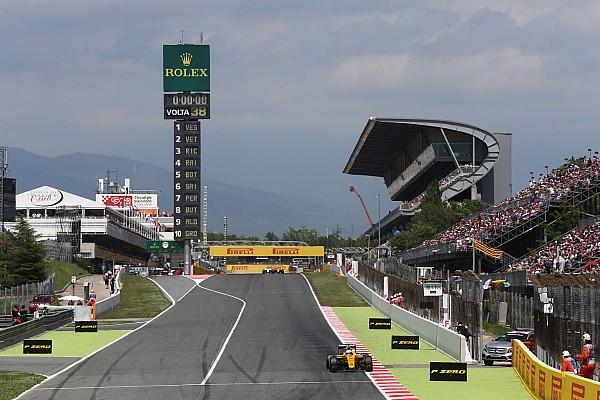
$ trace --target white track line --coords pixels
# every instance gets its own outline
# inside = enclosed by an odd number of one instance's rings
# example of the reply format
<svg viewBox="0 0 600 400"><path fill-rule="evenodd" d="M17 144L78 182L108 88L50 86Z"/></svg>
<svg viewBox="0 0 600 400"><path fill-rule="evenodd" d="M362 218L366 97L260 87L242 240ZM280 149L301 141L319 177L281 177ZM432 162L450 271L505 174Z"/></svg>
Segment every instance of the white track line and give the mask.
<svg viewBox="0 0 600 400"><path fill-rule="evenodd" d="M240 298L232 295L214 290L198 285L201 288L205 290L233 298L243 303L242 307L235 322L223 344L220 350L211 367L203 380L200 385L205 385L207 381L216 367L226 347L240 320L246 306L246 302Z"/></svg>
<svg viewBox="0 0 600 400"><path fill-rule="evenodd" d="M132 385L96 386L89 386L54 388L44 388L34 389L38 392L47 391L62 391L85 390L100 390L123 389L154 388L169 388L192 387L218 387L222 386L226 387L237 386L269 386L292 385L325 385L355 383L360 383L371 384L371 382L363 380L359 381L350 380L352 381L297 381L275 382L254 382L220 383L210 383L202 384L198 383L182 384L167 384L145 385Z"/></svg>

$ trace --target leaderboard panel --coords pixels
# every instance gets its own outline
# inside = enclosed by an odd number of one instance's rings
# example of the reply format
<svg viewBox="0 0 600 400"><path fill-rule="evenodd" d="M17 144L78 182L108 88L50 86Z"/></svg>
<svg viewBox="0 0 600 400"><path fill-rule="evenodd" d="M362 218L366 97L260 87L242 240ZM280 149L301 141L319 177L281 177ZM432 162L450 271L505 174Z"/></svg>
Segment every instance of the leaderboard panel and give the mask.
<svg viewBox="0 0 600 400"><path fill-rule="evenodd" d="M200 121L174 121L174 210L173 214L174 220L174 240L183 240L187 239L196 240L200 237L200 200L201 196L200 173Z"/></svg>

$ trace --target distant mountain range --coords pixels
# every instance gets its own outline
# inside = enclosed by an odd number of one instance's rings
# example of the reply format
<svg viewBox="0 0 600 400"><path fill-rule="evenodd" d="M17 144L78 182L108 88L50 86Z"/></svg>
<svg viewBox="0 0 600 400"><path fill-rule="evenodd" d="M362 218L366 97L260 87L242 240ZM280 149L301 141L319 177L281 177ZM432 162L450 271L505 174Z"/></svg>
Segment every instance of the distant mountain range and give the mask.
<svg viewBox="0 0 600 400"><path fill-rule="evenodd" d="M105 178L109 175L123 185L125 177L131 179L131 190L155 190L159 192L159 207L163 210L173 210L173 172L156 166L123 158L85 153L76 153L52 157L41 156L19 148L9 148L8 177L17 179L17 194L46 185L94 200L99 179ZM224 232L224 216L227 215L228 233L240 236L256 236L262 240L267 232L273 232L279 236L290 227L297 229L302 226L324 232L326 227L349 226L356 222L356 216L335 208L309 202L300 198L277 194L202 179L202 185L208 187L208 230L214 232Z"/></svg>

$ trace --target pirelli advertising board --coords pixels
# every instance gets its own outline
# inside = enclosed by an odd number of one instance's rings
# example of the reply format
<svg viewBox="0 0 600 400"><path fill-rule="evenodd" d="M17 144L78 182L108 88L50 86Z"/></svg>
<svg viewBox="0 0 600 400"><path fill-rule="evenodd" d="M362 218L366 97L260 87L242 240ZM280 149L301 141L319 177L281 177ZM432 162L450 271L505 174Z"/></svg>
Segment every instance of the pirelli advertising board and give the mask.
<svg viewBox="0 0 600 400"><path fill-rule="evenodd" d="M369 318L369 329L391 329L392 325L391 320L390 318Z"/></svg>
<svg viewBox="0 0 600 400"><path fill-rule="evenodd" d="M419 350L419 336L398 336L392 335L391 348L394 349L417 350Z"/></svg>
<svg viewBox="0 0 600 400"><path fill-rule="evenodd" d="M214 257L299 257L303 256L310 257L324 257L324 246L210 246L210 255Z"/></svg>
<svg viewBox="0 0 600 400"><path fill-rule="evenodd" d="M588 379L572 374L566 374L556 369L549 366L541 361L519 340L512 340L513 351L512 364L514 369L535 399L570 400L596 400L600 399L600 383L594 380Z"/></svg>
<svg viewBox="0 0 600 400"><path fill-rule="evenodd" d="M467 368L466 363L438 362L430 362L430 381L455 381L464 382L468 381Z"/></svg>
<svg viewBox="0 0 600 400"><path fill-rule="evenodd" d="M163 45L163 88L164 92L183 92L187 91L194 92L210 92L210 45L205 45L180 44L178 45Z"/></svg>
<svg viewBox="0 0 600 400"><path fill-rule="evenodd" d="M52 354L52 340L36 340L32 339L32 340L27 339L23 341L23 354Z"/></svg>
<svg viewBox="0 0 600 400"><path fill-rule="evenodd" d="M97 332L98 328L97 321L75 321L75 332Z"/></svg>

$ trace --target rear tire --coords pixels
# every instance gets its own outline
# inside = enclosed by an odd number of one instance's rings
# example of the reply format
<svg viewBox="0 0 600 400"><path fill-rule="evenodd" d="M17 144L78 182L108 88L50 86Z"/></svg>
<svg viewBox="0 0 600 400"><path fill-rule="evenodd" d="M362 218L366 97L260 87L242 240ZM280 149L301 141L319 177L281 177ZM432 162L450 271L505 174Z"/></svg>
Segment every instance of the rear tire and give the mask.
<svg viewBox="0 0 600 400"><path fill-rule="evenodd" d="M332 372L336 372L338 369L338 361L336 357L334 356L330 356L329 359L329 371Z"/></svg>
<svg viewBox="0 0 600 400"><path fill-rule="evenodd" d="M373 370L373 366L372 357L369 355L364 354L364 370L368 372L372 372Z"/></svg>

